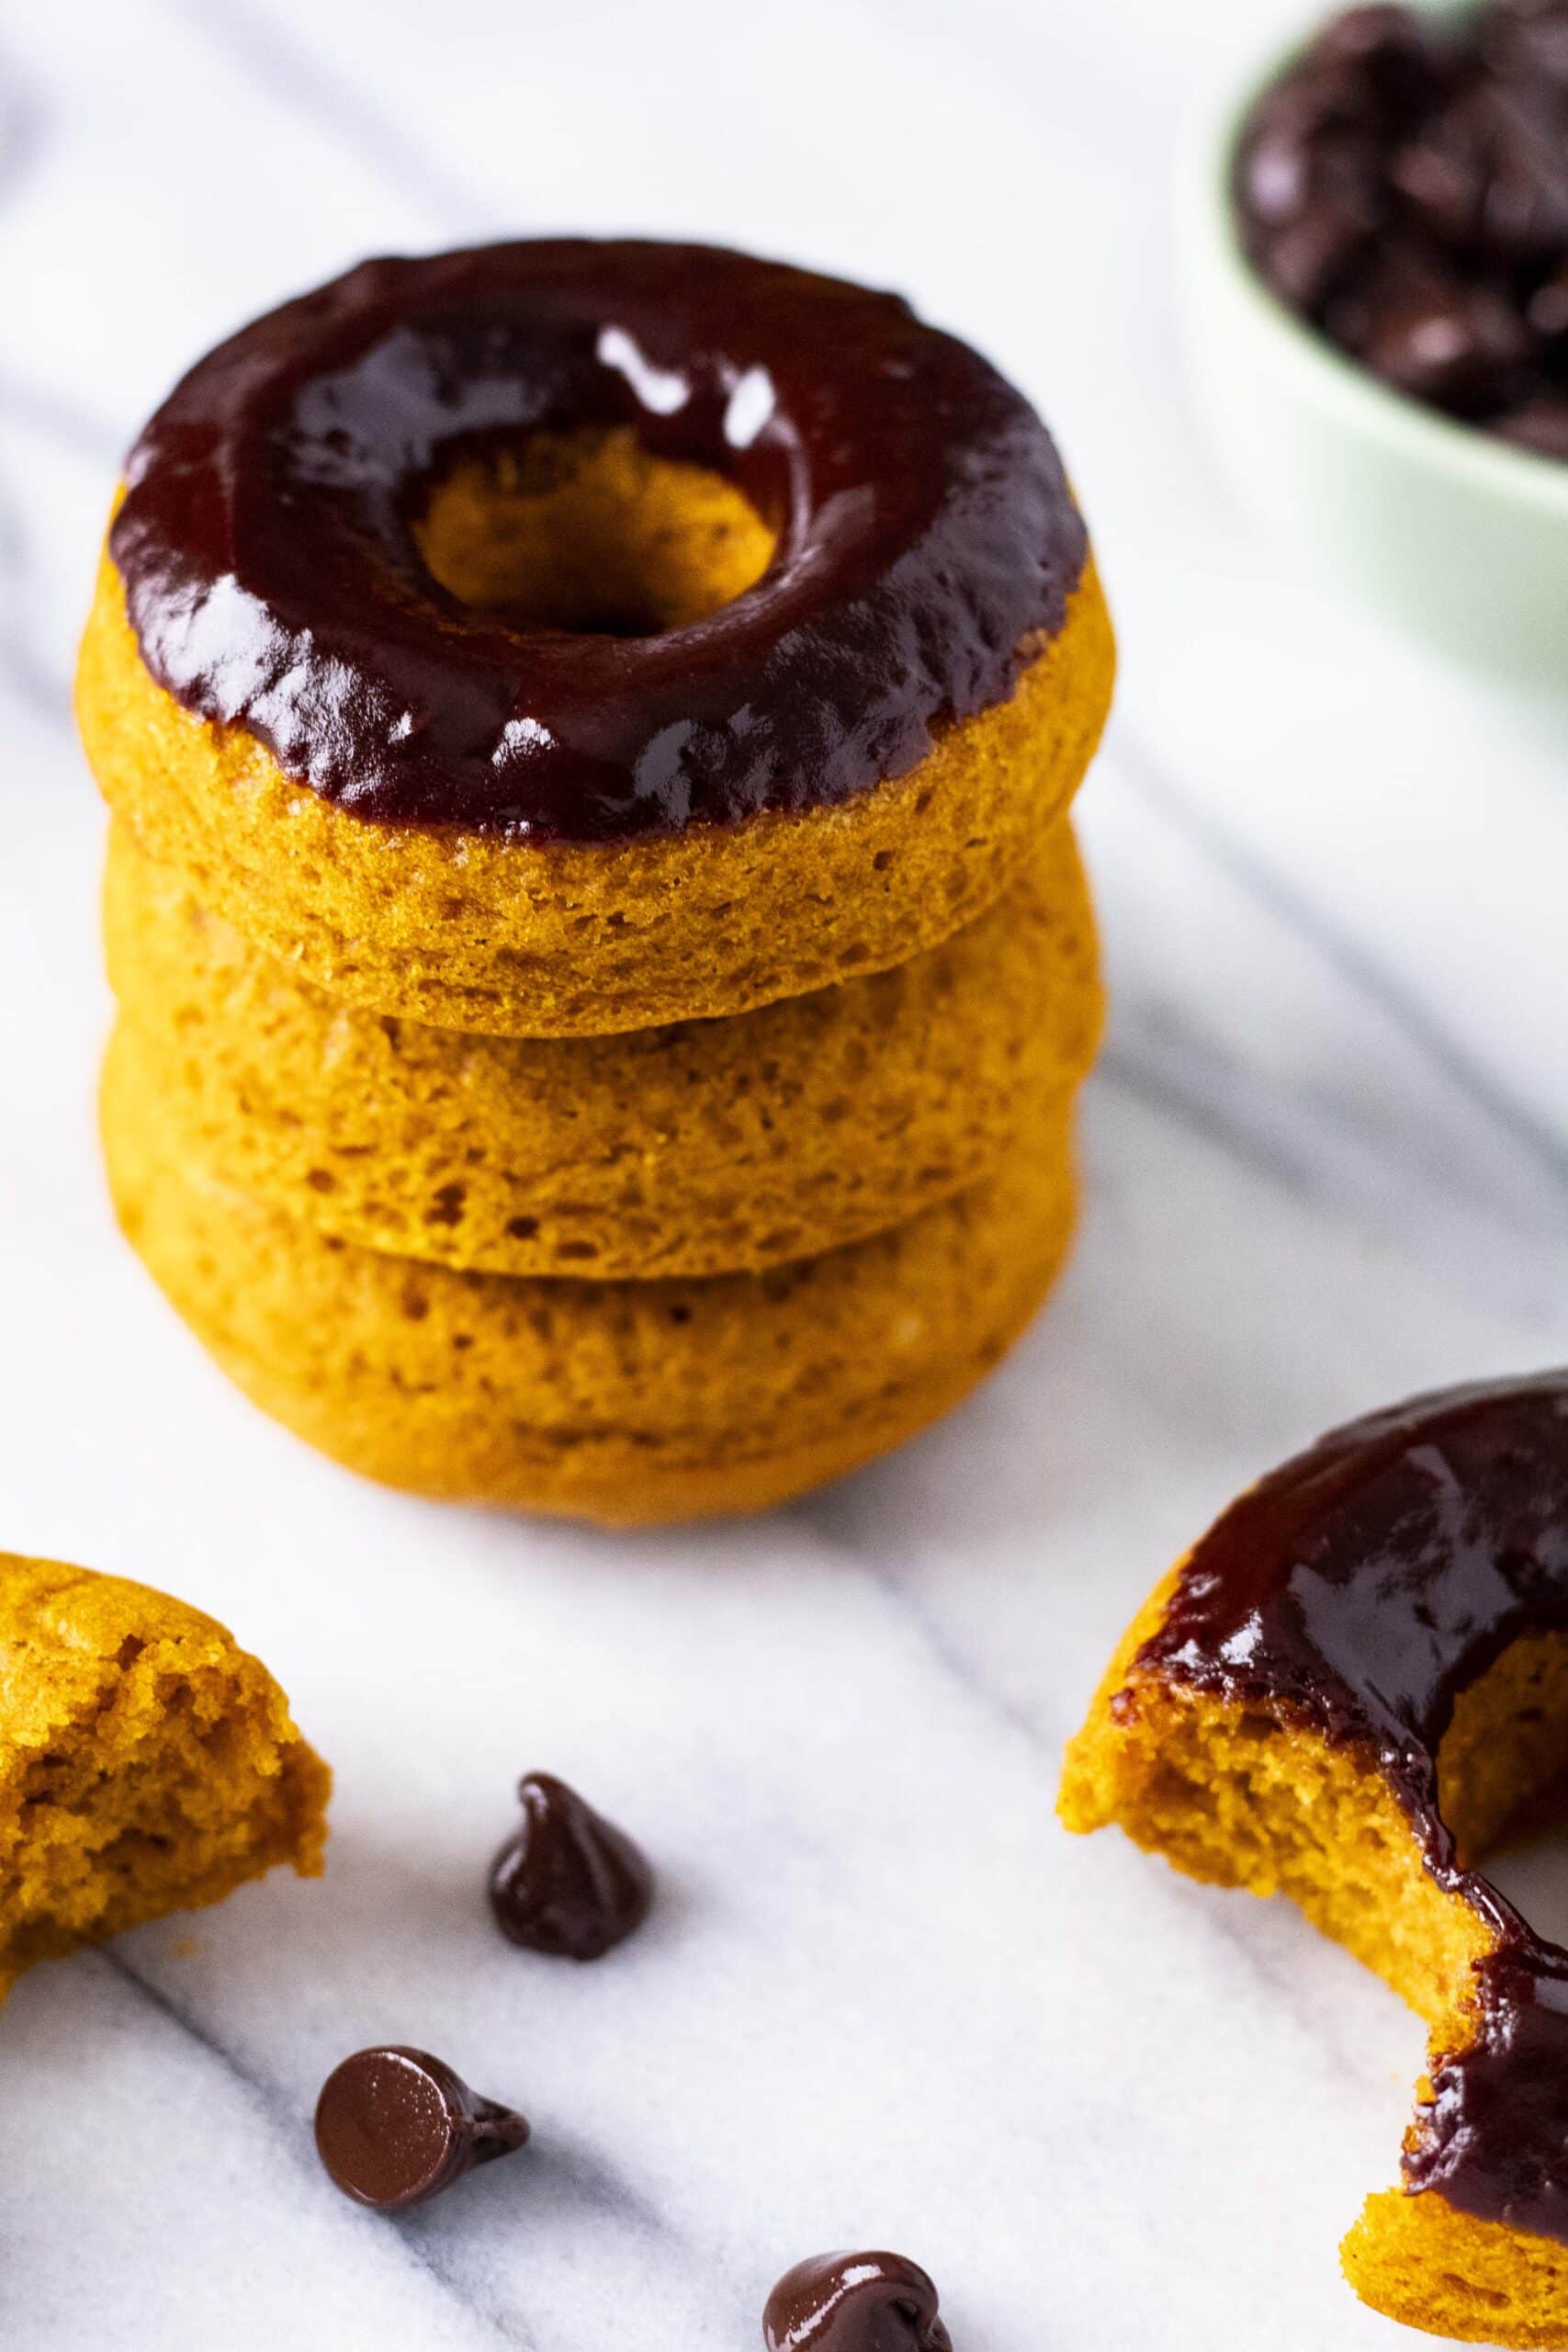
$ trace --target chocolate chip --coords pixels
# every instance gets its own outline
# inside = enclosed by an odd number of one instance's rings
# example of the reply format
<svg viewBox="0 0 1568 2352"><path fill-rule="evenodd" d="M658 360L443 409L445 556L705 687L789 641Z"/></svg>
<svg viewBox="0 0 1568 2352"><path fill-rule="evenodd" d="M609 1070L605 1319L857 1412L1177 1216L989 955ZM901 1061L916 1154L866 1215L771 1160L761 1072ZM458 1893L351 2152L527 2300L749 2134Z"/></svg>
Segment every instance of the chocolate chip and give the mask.
<svg viewBox="0 0 1568 2352"><path fill-rule="evenodd" d="M1502 71L1530 75L1568 91L1568 6L1563 0L1501 0L1488 12L1483 34L1486 54Z"/></svg>
<svg viewBox="0 0 1568 2352"><path fill-rule="evenodd" d="M1541 456L1568 460L1568 396L1557 397L1542 396L1494 422L1491 429L1503 439Z"/></svg>
<svg viewBox="0 0 1568 2352"><path fill-rule="evenodd" d="M523 2115L476 2095L448 2065L425 2052L401 2045L363 2049L339 2064L321 2087L315 2116L315 2138L321 2160L335 2185L353 2199L380 2211L399 2211L434 2197L471 2168L523 2147L530 2133Z"/></svg>
<svg viewBox="0 0 1568 2352"><path fill-rule="evenodd" d="M497 1855L489 1882L490 1903L502 1931L514 1943L540 1952L582 1961L596 1960L632 1933L646 1917L652 1899L653 1879L649 1864L635 1844L562 1781L546 1773L534 1773L518 1784L524 1816L519 1829Z"/></svg>
<svg viewBox="0 0 1568 2352"><path fill-rule="evenodd" d="M1419 226L1449 247L1472 239L1481 222L1486 190L1485 160L1467 118L1452 110L1424 129L1420 137L1394 149L1388 164L1388 180Z"/></svg>
<svg viewBox="0 0 1568 2352"><path fill-rule="evenodd" d="M1485 240L1496 254L1515 260L1553 256L1568 245L1568 128L1560 101L1529 88L1499 84L1477 92L1474 101L1487 129L1491 170L1483 205Z"/></svg>
<svg viewBox="0 0 1568 2352"><path fill-rule="evenodd" d="M765 2305L762 2332L767 2352L952 2352L951 2337L938 2315L938 2294L928 2274L903 2256L884 2252L830 2254L809 2258L792 2268L777 2282Z"/></svg>
<svg viewBox="0 0 1568 2352"><path fill-rule="evenodd" d="M1452 20L1395 6L1357 6L1333 20L1256 105L1238 143L1234 188L1242 242L1256 268L1289 306L1394 389L1458 417L1556 451L1556 408L1568 392L1568 0L1494 0Z"/></svg>
<svg viewBox="0 0 1568 2352"><path fill-rule="evenodd" d="M1427 288L1394 299L1375 319L1363 348L1368 364L1378 376L1416 397L1461 413L1482 413L1505 401L1532 345L1524 323L1502 294L1485 286Z"/></svg>
<svg viewBox="0 0 1568 2352"><path fill-rule="evenodd" d="M1307 139L1276 129L1262 130L1244 153L1237 177L1250 213L1257 221L1269 226L1292 221L1303 209L1311 191L1311 150Z"/></svg>
<svg viewBox="0 0 1568 2352"><path fill-rule="evenodd" d="M1340 73L1350 93L1346 101L1364 119L1378 121L1385 130L1393 130L1429 102L1444 84L1448 47L1442 29L1408 6L1377 6L1355 8L1326 25L1306 52L1305 69Z"/></svg>
<svg viewBox="0 0 1568 2352"><path fill-rule="evenodd" d="M1302 219L1277 232L1266 246L1269 278L1293 307L1314 313L1341 283L1371 230L1365 212L1350 205L1325 201L1316 205Z"/></svg>
<svg viewBox="0 0 1568 2352"><path fill-rule="evenodd" d="M1407 6L1395 5L1365 5L1352 7L1328 22L1314 39L1308 55L1316 62L1356 66L1359 70L1392 62L1403 64L1425 64L1427 52L1423 31Z"/></svg>
<svg viewBox="0 0 1568 2352"><path fill-rule="evenodd" d="M1543 281L1529 297L1526 313L1530 328L1547 344L1568 334L1568 262Z"/></svg>

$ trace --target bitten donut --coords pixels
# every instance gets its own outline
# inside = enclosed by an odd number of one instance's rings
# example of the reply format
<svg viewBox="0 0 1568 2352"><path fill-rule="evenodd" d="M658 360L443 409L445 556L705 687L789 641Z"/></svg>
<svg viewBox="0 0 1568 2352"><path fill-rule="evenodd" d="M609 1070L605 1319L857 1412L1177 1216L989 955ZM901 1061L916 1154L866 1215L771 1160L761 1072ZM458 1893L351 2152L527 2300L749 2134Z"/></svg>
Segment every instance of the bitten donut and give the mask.
<svg viewBox="0 0 1568 2352"><path fill-rule="evenodd" d="M201 909L176 871L146 859L123 823L112 833L105 906L109 970L127 1031L118 1049L199 1163L219 1178L347 1240L453 1265L514 1274L649 1278L755 1270L838 1247L901 1222L995 1171L1033 1105L1054 1091L1066 1100L1092 1058L1101 1018L1093 922L1077 851L1064 822L995 907L959 934L896 968L729 1019L601 1037L536 1040L472 1036L365 1012L333 1000Z"/></svg>
<svg viewBox="0 0 1568 2352"><path fill-rule="evenodd" d="M295 1728L284 1696L260 1662L241 1650L224 1628L184 1603L135 1583L54 1562L0 1555L0 1999L24 1969L176 1909L209 1904L279 1863L310 1876L321 1872L330 1773Z"/></svg>
<svg viewBox="0 0 1568 2352"><path fill-rule="evenodd" d="M152 855L183 868L199 901L320 987L380 1012L485 1034L576 1035L734 1013L907 960L992 905L1067 801L1091 756L1111 691L1112 643L1083 526L1050 438L1028 402L985 360L888 295L717 249L566 239L371 263L254 322L196 366L150 423L130 458L79 662L79 726L99 785Z"/></svg>
<svg viewBox="0 0 1568 2352"><path fill-rule="evenodd" d="M210 1178L137 1090L113 1046L106 1069L102 1116L110 1184L124 1232L170 1300L231 1377L266 1411L347 1467L414 1492L634 1525L765 1509L871 1459L938 1418L995 1364L1031 1318L1066 1251L1073 1219L1066 1111L1046 1102L995 1179L869 1240L768 1272L690 1282L590 1282L462 1272L346 1244Z"/></svg>
<svg viewBox="0 0 1568 2352"><path fill-rule="evenodd" d="M1314 1923L1387 1979L1427 2021L1431 2052L1404 2153L1404 2187L1371 2196L1342 2252L1348 2278L1365 2301L1394 2318L1440 2335L1510 2346L1568 2347L1568 1952L1538 1935L1477 1869L1475 1860L1562 1790L1568 1759L1568 1373L1555 1372L1423 1397L1338 1430L1241 1496L1150 1600L1126 1636L1068 1758L1060 1806L1068 1827L1087 1831L1111 1821L1196 1878L1292 1895Z"/></svg>

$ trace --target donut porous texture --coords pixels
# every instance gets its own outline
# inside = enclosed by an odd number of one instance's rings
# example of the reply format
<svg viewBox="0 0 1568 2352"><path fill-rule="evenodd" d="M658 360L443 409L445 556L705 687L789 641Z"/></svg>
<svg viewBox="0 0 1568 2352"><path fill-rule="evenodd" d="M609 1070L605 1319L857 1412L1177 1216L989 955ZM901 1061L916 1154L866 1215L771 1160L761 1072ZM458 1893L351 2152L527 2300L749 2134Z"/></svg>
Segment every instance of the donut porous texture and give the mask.
<svg viewBox="0 0 1568 2352"><path fill-rule="evenodd" d="M284 1696L265 1669L210 1618L150 1588L62 1564L0 1554L0 1997L23 1970L174 1910L216 1903L242 1883L284 1862L307 1877L321 1870L330 1772L295 1729Z"/></svg>
<svg viewBox="0 0 1568 2352"><path fill-rule="evenodd" d="M373 1478L434 1497L493 1503L629 1526L764 1509L855 1467L908 1438L949 1408L997 1363L1036 1309L1068 1249L1074 1204L1067 1110L1050 1097L994 1178L873 1238L764 1272L690 1281L588 1282L463 1272L356 1247L217 1181L138 1090L112 1046L103 1086L103 1129L111 1187L123 1230L172 1303L236 1383L269 1413L335 1459Z"/></svg>
<svg viewBox="0 0 1568 2352"><path fill-rule="evenodd" d="M133 452L81 655L77 709L97 781L153 856L182 867L201 903L334 995L436 1026L541 1036L613 1032L736 1013L907 960L992 905L1077 788L1109 707L1113 647L1083 526L1049 437L1025 400L983 359L889 296L707 247L550 240L364 267L248 327L190 371Z"/></svg>
<svg viewBox="0 0 1568 2352"><path fill-rule="evenodd" d="M1060 824L992 910L946 942L888 971L729 1019L577 1040L495 1038L441 1030L343 1004L266 956L197 902L177 870L149 860L123 823L112 832L104 905L109 973L126 1027L118 1051L212 1176L350 1242L465 1268L521 1275L657 1278L758 1270L855 1241L897 1224L995 1172L1035 1103L1055 1091L1066 1101L1092 1059L1102 1017L1093 921L1076 844Z"/></svg>
<svg viewBox="0 0 1568 2352"><path fill-rule="evenodd" d="M75 703L82 739L100 789L155 857L182 867L201 901L321 989L367 1008L445 1027L534 1036L596 1035L737 1013L888 967L942 941L994 903L1069 800L1094 754L1110 701L1114 660L1109 618L1091 569L1074 593L1063 629L1033 656L1010 700L946 730L917 769L839 806L604 844L530 844L446 827L384 824L352 816L287 777L254 738L194 718L150 679L124 617L122 591L106 567L82 647Z"/></svg>
<svg viewBox="0 0 1568 2352"><path fill-rule="evenodd" d="M1195 1878L1289 1897L1409 2001L1427 2023L1430 2045L1397 2188L1371 2195L1341 2249L1347 2278L1366 2302L1406 2324L1453 2339L1556 2352L1568 2346L1568 1952L1537 1934L1476 1867L1488 1849L1560 1807L1568 1763L1568 1374L1553 1373L1422 1397L1337 1431L1243 1495L1148 1600L1122 1643L1066 1760L1059 1812L1071 1830L1113 1824Z"/></svg>
<svg viewBox="0 0 1568 2352"><path fill-rule="evenodd" d="M1074 1217L1071 1110L1102 1018L1093 922L1066 812L1105 720L1114 650L1081 516L1040 417L990 363L886 294L713 247L579 239L523 242L361 267L250 324L190 369L129 458L77 670L83 744L115 817L105 922L120 1017L105 1071L104 1140L123 1229L187 1322L255 1401L344 1464L412 1491L635 1524L764 1508L872 1459L965 1395L1023 1328L1066 1254Z"/></svg>

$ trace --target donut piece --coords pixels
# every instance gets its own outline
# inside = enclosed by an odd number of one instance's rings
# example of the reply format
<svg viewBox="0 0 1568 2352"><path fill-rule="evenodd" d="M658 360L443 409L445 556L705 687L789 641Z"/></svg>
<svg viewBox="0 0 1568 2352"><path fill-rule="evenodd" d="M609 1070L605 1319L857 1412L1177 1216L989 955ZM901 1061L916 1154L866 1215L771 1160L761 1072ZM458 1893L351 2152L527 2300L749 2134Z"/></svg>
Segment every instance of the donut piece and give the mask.
<svg viewBox="0 0 1568 2352"><path fill-rule="evenodd" d="M1431 2051L1404 2152L1402 2188L1371 2196L1342 2248L1346 2273L1362 2300L1405 2324L1461 2340L1531 2347L1568 2347L1568 1953L1537 1934L1476 1868L1486 1850L1560 1801L1568 1766L1568 1373L1554 1372L1425 1396L1337 1430L1240 1498L1150 1599L1123 1642L1066 1759L1060 1815L1075 1831L1114 1823L1199 1879L1291 1895L1312 1920L1384 1977L1427 2021Z"/></svg>
<svg viewBox="0 0 1568 2352"><path fill-rule="evenodd" d="M461 1267L509 1273L646 1278L757 1270L856 1240L905 1220L995 1171L1032 1103L1075 1086L1092 1057L1101 1018L1092 912L1071 831L1061 825L997 907L960 934L897 968L727 1020L600 1038L537 1040L468 1036L344 1007L255 949L191 897L176 870L149 861L119 823L112 834L104 905L110 974L128 1031L119 1046L146 1101L163 1103L198 1162L221 1180L348 1241Z"/></svg>
<svg viewBox="0 0 1568 2352"><path fill-rule="evenodd" d="M255 322L195 367L133 452L81 655L77 712L98 784L155 856L182 866L201 901L320 985L377 1011L489 1034L573 1035L733 1013L905 960L989 906L1074 791L1096 743L1111 690L1112 640L1080 520L1048 435L1026 401L986 361L889 296L710 248L574 240L516 243L411 262L375 262Z"/></svg>
<svg viewBox="0 0 1568 2352"><path fill-rule="evenodd" d="M0 1555L0 1998L26 1968L175 1910L210 1904L281 1862L307 1877L321 1873L330 1773L292 1724L285 1698L259 1661L242 1651L223 1627L183 1603L138 1584L55 1562Z"/></svg>
<svg viewBox="0 0 1568 2352"><path fill-rule="evenodd" d="M103 1126L111 1188L125 1235L195 1333L254 1401L326 1453L368 1476L433 1497L492 1503L631 1526L764 1509L864 1463L937 1419L993 1367L1034 1312L1066 1253L1074 1214L1066 1112L1047 1102L995 1179L872 1239L769 1272L691 1282L581 1282L456 1272L348 1245L210 1178L131 1085L116 1047L104 1076Z"/></svg>

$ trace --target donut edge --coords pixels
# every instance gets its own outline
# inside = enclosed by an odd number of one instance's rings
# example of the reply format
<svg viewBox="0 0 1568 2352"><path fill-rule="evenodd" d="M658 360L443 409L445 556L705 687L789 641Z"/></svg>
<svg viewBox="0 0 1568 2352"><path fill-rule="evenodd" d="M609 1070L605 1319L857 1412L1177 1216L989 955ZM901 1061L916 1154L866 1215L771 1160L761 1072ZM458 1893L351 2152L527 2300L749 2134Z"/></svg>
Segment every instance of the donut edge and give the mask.
<svg viewBox="0 0 1568 2352"><path fill-rule="evenodd" d="M285 775L254 737L195 718L151 679L128 621L118 576L106 553L78 660L75 710L89 764L105 797L156 858L183 868L197 897L258 945L330 992L377 1012L449 1028L545 1036L615 1032L733 1014L894 965L949 936L995 901L1045 830L1065 811L1094 753L1110 706L1115 662L1112 629L1091 556L1072 594L1064 627L1032 652L1010 698L948 729L913 771L843 804L615 844L517 843L444 828L391 827L350 815Z"/></svg>

